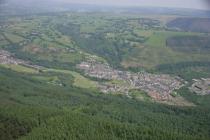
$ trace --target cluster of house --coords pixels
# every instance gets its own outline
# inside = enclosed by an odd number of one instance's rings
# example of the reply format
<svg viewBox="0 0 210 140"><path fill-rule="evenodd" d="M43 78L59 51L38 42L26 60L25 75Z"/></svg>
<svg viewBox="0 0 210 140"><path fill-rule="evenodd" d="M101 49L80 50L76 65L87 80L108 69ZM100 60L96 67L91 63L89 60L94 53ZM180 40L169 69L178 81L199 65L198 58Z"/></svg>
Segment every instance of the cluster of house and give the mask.
<svg viewBox="0 0 210 140"><path fill-rule="evenodd" d="M139 89L144 91L148 93L148 95L157 100L168 100L172 98L171 93L175 90L181 88L183 85L183 81L178 77L170 77L172 76L161 74L163 75L151 74L146 72L132 73L134 72L116 70L111 67L106 63L102 63L95 61L87 61L89 62L84 62L80 63L77 67L85 72L86 75L100 79L112 80L116 80L123 81L123 84L117 84L103 83L99 84L99 88L100 88L102 92L106 93L115 92L123 93L128 95L129 94L129 90L134 89Z"/></svg>
<svg viewBox="0 0 210 140"><path fill-rule="evenodd" d="M9 53L9 52L4 50L0 50L0 64L16 64L14 65L22 64L25 62L21 60L20 59L16 59L12 57L11 53Z"/></svg>
<svg viewBox="0 0 210 140"><path fill-rule="evenodd" d="M43 67L36 65L29 64L31 63L20 59L18 59L12 56L13 55L9 52L4 50L0 50L0 64L8 64L19 65L23 65L29 67L34 68L39 70L43 68Z"/></svg>
<svg viewBox="0 0 210 140"><path fill-rule="evenodd" d="M86 74L87 74L91 77L94 77L99 79L103 79L110 80L116 78L118 75L118 71L113 69L106 63L102 64L103 63L98 63L94 61L89 61L91 62L83 62L77 66L79 67L77 68L84 70Z"/></svg>
<svg viewBox="0 0 210 140"><path fill-rule="evenodd" d="M9 27L9 25L5 24L7 25L0 25L0 29L3 29Z"/></svg>
<svg viewBox="0 0 210 140"><path fill-rule="evenodd" d="M193 79L194 82L191 87L188 88L193 92L194 92L199 95L205 95L210 94L210 78L204 79L206 78L201 78L203 79Z"/></svg>

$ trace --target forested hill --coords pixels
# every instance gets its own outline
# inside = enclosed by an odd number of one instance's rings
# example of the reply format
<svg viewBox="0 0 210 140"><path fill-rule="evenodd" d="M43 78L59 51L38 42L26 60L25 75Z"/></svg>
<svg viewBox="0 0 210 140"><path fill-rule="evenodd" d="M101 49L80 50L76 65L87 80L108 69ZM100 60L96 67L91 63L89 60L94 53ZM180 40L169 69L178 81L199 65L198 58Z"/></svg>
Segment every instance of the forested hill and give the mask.
<svg viewBox="0 0 210 140"><path fill-rule="evenodd" d="M58 85L48 84L37 79L32 78L32 76L27 74L20 74L1 67L0 70L0 121L1 126L0 133L0 140L10 140L17 139L26 140L37 139L41 140L62 139L73 139L90 140L94 139L101 140L123 140L137 140L141 139L154 140L183 139L181 140L206 140L210 138L209 131L210 120L209 107L210 96L202 96L190 95L187 89L183 89L178 92L197 105L195 107L177 107L148 102L141 102L121 96L107 95L100 94L92 90L77 88L73 87L69 75L56 73L42 74L43 77L53 76L57 75L70 85L65 87L59 87Z"/></svg>
<svg viewBox="0 0 210 140"><path fill-rule="evenodd" d="M203 32L207 33L210 32L210 27L209 29L210 22L210 18L178 18L176 19L171 21L166 25L171 28L176 28L184 31L199 32Z"/></svg>

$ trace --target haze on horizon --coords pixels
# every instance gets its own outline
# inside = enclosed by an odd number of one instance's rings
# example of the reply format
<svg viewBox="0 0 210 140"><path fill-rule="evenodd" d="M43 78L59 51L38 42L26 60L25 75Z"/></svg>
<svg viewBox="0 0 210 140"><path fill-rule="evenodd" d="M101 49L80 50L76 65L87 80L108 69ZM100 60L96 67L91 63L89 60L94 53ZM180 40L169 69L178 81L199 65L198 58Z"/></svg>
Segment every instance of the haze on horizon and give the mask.
<svg viewBox="0 0 210 140"><path fill-rule="evenodd" d="M72 0L61 0L63 1L73 3L90 4L106 5L117 6L140 6L155 7L159 7L184 8L201 9L206 10L210 8L210 0L76 0L78 1Z"/></svg>
<svg viewBox="0 0 210 140"><path fill-rule="evenodd" d="M70 3L79 4L90 4L108 6L131 6L150 7L159 7L178 8L188 8L195 9L210 10L210 0L9 0L19 4L21 4L25 2L29 3L31 2L35 3L40 4L43 2L54 2L63 3L67 3L72 4ZM0 3L8 1L8 0L0 0Z"/></svg>

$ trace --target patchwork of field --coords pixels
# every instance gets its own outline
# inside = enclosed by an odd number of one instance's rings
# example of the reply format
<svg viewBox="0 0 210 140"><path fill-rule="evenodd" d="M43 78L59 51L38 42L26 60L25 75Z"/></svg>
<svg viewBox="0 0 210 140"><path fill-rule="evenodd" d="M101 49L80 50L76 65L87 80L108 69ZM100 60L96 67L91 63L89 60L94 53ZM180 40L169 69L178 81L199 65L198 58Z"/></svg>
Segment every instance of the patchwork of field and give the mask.
<svg viewBox="0 0 210 140"><path fill-rule="evenodd" d="M104 13L66 12L61 13L52 13L32 15L12 16L5 17L5 23L0 23L0 49L1 53L0 76L0 139L78 139L90 140L95 139L159 139L163 140L174 139L206 140L210 138L209 105L210 95L198 96L190 92L187 87L191 84L192 79L197 78L210 77L209 33L196 30L175 29L167 26L169 22L172 22L180 17L174 15L170 16L161 15L143 15L123 13ZM141 84L141 79L145 78L145 86L149 85L155 89L161 88L157 83L163 81L162 74L168 74L179 79L184 86L170 92L170 100L158 101L152 99L145 90L133 88L125 91L129 93L127 97L120 92L103 94L99 89L99 85L108 85L104 88L112 89L125 88L129 86L124 79L134 84L137 82ZM86 74L81 70L77 68L77 64L83 64L84 67L89 67L83 62L87 62L108 64L108 69L103 70L101 65L86 72L91 73L95 71L97 75L92 77ZM120 79L106 79L108 74L111 77L116 76L116 70ZM161 86L166 87L170 80L166 79ZM156 79L149 79L150 75L155 75ZM173 89L174 84L170 84ZM100 80L96 77L102 77Z"/></svg>
<svg viewBox="0 0 210 140"><path fill-rule="evenodd" d="M185 18L181 17L183 18L177 18L167 23L167 26L170 28L177 30L189 31L196 32L204 32L209 33L210 31L209 27L210 21L210 19L208 18L195 18L191 17Z"/></svg>
<svg viewBox="0 0 210 140"><path fill-rule="evenodd" d="M114 67L137 71L138 70L142 70L165 73L170 73L172 66L173 68L173 74L178 75L182 72L181 76L186 79L190 79L194 78L194 75L210 76L208 64L210 60L210 56L205 50L208 49L209 43L208 38L210 34L196 30L189 30L187 33L185 29L176 30L168 27L168 23L174 22L181 19L176 16L137 15L101 13L93 13L89 14L85 13L64 13L56 15L39 15L7 18L6 24L1 25L0 46L11 52L15 52L16 56L22 59L33 61L33 63L49 67L67 69L70 67L74 72L74 67L85 59L87 55L95 55L101 59L105 60ZM182 22L176 22L176 26L188 20L183 17L181 17ZM180 68L176 65L186 65L180 72ZM193 26L196 26L199 19L192 19L197 23ZM191 69L191 74L189 74L188 69ZM184 43L187 38L188 44ZM201 42L205 39L205 44ZM161 67L165 67L163 72ZM200 51L202 47L204 51ZM188 65L189 63L194 65Z"/></svg>
<svg viewBox="0 0 210 140"><path fill-rule="evenodd" d="M182 52L195 53L200 53L204 54L205 53L209 53L210 51L210 37L208 36L189 36L179 37L178 36L174 37L168 38L166 42L167 46L171 47L174 50Z"/></svg>
<svg viewBox="0 0 210 140"><path fill-rule="evenodd" d="M207 53L209 44L209 34L204 32L180 30L173 30L167 25L180 17L173 16L161 16L150 15L152 16L122 14L96 13L86 14L88 13L63 13L56 15L41 15L17 17L8 18L4 25L1 25L0 46L4 49L9 51L15 55L16 57L24 60L28 60L35 64L49 68L69 70L74 71L78 71L75 67L77 64L85 60L88 56L95 55L100 59L109 63L113 67L122 69L128 69L134 71L143 70L158 73L168 73L180 76L188 80L199 77L193 75L200 75L200 77L206 77L210 75L209 70L210 55ZM13 66L6 66L12 69L14 69ZM183 17L182 22L185 21ZM193 19L193 21L199 21L194 19Z"/></svg>
<svg viewBox="0 0 210 140"><path fill-rule="evenodd" d="M199 52L191 52L193 51L193 47L189 46L189 51L179 51L172 49L173 45L172 45L168 43L167 45L167 41L171 38L189 38L191 37L193 41L193 37L198 38L204 36L204 34L202 33L192 33L184 32L158 31L154 31L153 33L146 42L140 45L135 47L132 51L129 52L122 62L122 64L126 67L133 67L137 66L148 68L153 68L156 66L163 64L172 64L181 62L185 62L202 61L210 60L210 58L208 54L207 53L198 51ZM203 44L199 44L198 47L200 46ZM181 47L182 47L180 43L179 45Z"/></svg>

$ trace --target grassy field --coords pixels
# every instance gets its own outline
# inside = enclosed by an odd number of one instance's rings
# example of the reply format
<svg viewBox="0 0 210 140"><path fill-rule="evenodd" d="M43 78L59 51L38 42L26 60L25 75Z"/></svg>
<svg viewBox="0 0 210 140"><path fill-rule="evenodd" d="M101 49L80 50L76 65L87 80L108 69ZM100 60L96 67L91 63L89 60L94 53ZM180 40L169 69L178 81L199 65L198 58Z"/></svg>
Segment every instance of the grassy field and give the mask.
<svg viewBox="0 0 210 140"><path fill-rule="evenodd" d="M48 69L43 71L50 72L54 72L68 74L73 76L74 78L74 83L73 85L77 87L84 88L95 88L97 87L97 83L86 78L80 74L76 72L65 70L64 70Z"/></svg>
<svg viewBox="0 0 210 140"><path fill-rule="evenodd" d="M138 47L139 46L132 48L134 49L127 54L126 54L124 58L123 57L122 65L126 67L143 67L148 69L152 69L161 64L170 64L182 62L186 62L201 61L210 60L210 58L208 54L200 53L195 53L181 52L175 51L170 48L166 46L166 40L168 37L175 36L182 36L197 35L199 36L203 34L198 33L194 33L174 32L166 32L162 31L160 32L153 32L153 33L146 42Z"/></svg>
<svg viewBox="0 0 210 140"><path fill-rule="evenodd" d="M172 36L187 36L200 35L204 35L201 33L185 32L181 32L165 31L153 31L153 32L152 36L150 33L149 39L145 42L145 45L156 47L166 47L166 39Z"/></svg>
<svg viewBox="0 0 210 140"><path fill-rule="evenodd" d="M78 73L74 72L71 72L71 73L74 77L75 78L74 81L74 86L84 88L96 88L97 87L97 83L86 78L82 76Z"/></svg>
<svg viewBox="0 0 210 140"><path fill-rule="evenodd" d="M9 43L4 37L1 33L0 36L0 47L3 47L9 44Z"/></svg>
<svg viewBox="0 0 210 140"><path fill-rule="evenodd" d="M38 59L52 61L56 61L66 63L64 62L74 63L80 61L85 57L78 52L79 51L69 52L68 49L71 50L76 48L73 47L71 48L67 46L67 47L61 44L57 44L56 42L51 42L40 39L37 39L32 42L34 43L29 44L26 46L24 46L22 50L27 53L30 53L36 55ZM68 42L66 44L70 45L72 44L68 44Z"/></svg>
<svg viewBox="0 0 210 140"><path fill-rule="evenodd" d="M5 33L6 38L7 38L13 43L18 43L22 41L23 41L24 38L21 37L17 35L15 35L11 33Z"/></svg>
<svg viewBox="0 0 210 140"><path fill-rule="evenodd" d="M4 67L11 70L22 73L28 73L33 74L38 73L38 70L35 70L35 69L20 65L7 64L5 65L6 64L1 64L0 66L3 67Z"/></svg>
<svg viewBox="0 0 210 140"><path fill-rule="evenodd" d="M151 101L151 99L145 92L137 90L133 90L131 91L131 95L135 100L146 101Z"/></svg>

